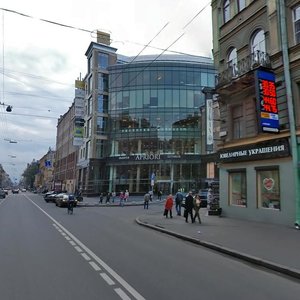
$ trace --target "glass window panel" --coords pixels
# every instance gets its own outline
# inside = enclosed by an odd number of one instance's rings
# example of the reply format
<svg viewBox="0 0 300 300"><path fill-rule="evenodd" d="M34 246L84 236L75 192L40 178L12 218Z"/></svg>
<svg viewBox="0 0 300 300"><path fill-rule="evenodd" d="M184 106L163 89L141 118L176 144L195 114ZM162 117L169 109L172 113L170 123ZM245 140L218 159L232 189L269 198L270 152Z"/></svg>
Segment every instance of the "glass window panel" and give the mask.
<svg viewBox="0 0 300 300"><path fill-rule="evenodd" d="M238 0L238 9L239 11L243 10L246 6L246 0Z"/></svg>
<svg viewBox="0 0 300 300"><path fill-rule="evenodd" d="M170 71L166 70L165 73L165 84L167 85L171 85L173 81L172 80L172 71Z"/></svg>
<svg viewBox="0 0 300 300"><path fill-rule="evenodd" d="M158 106L160 107L164 107L164 90L158 90Z"/></svg>
<svg viewBox="0 0 300 300"><path fill-rule="evenodd" d="M187 107L190 108L194 108L194 91L190 90L187 90Z"/></svg>
<svg viewBox="0 0 300 300"><path fill-rule="evenodd" d="M186 109L187 105L187 91L185 90L180 90L180 107L185 107Z"/></svg>
<svg viewBox="0 0 300 300"><path fill-rule="evenodd" d="M224 19L224 23L228 22L230 19L230 0L226 0L225 2L224 0L223 13Z"/></svg>
<svg viewBox="0 0 300 300"><path fill-rule="evenodd" d="M242 206L246 207L247 205L247 199L246 178L246 171L240 171L236 172L229 172L229 197L230 205Z"/></svg>
<svg viewBox="0 0 300 300"><path fill-rule="evenodd" d="M257 170L257 175L258 197L258 206L262 208L275 209L280 209L280 190L279 173L279 169L274 169L270 168L270 169L261 170Z"/></svg>
<svg viewBox="0 0 300 300"><path fill-rule="evenodd" d="M136 108L142 108L143 106L143 91L139 90L137 91L136 92Z"/></svg>
<svg viewBox="0 0 300 300"><path fill-rule="evenodd" d="M172 103L173 107L179 107L179 90L175 90L174 88L173 92L173 96Z"/></svg>
<svg viewBox="0 0 300 300"><path fill-rule="evenodd" d="M134 91L130 91L130 108L135 108L136 106L136 92Z"/></svg>
<svg viewBox="0 0 300 300"><path fill-rule="evenodd" d="M109 58L108 54L100 53L98 55L98 68L105 69L107 69L108 65L108 56Z"/></svg>
<svg viewBox="0 0 300 300"><path fill-rule="evenodd" d="M205 87L208 86L208 82L207 73L203 72L201 72L201 85Z"/></svg>
<svg viewBox="0 0 300 300"><path fill-rule="evenodd" d="M165 90L165 107L172 107L173 104L171 103L173 103L172 90Z"/></svg>
<svg viewBox="0 0 300 300"><path fill-rule="evenodd" d="M143 73L143 84L146 85L150 85L150 71L144 70Z"/></svg>
<svg viewBox="0 0 300 300"><path fill-rule="evenodd" d="M209 73L208 74L208 87L213 87L214 89L215 85L215 74Z"/></svg>

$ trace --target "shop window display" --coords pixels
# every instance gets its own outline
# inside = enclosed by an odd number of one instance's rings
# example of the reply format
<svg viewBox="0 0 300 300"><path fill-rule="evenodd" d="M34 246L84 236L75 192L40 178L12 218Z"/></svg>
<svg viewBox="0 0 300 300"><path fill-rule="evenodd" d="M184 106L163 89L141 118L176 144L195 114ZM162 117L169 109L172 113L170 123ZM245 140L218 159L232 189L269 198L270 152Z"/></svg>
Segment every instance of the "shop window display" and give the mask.
<svg viewBox="0 0 300 300"><path fill-rule="evenodd" d="M246 177L246 171L244 170L239 170L235 171L230 171L229 174L229 199L230 205L241 206L246 207L247 205L247 198Z"/></svg>
<svg viewBox="0 0 300 300"><path fill-rule="evenodd" d="M258 205L260 208L275 209L280 209L280 195L279 172L279 168L270 168L268 169L257 169L257 175L258 197Z"/></svg>

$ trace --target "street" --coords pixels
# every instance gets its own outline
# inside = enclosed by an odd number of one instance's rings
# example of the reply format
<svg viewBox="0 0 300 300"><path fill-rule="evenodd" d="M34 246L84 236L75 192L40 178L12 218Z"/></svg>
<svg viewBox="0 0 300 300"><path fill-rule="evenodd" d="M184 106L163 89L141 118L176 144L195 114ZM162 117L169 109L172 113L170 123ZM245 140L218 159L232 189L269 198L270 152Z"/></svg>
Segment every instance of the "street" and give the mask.
<svg viewBox="0 0 300 300"><path fill-rule="evenodd" d="M62 299L86 300L101 299L176 299L234 299L298 299L300 291L299 281L254 266L201 247L137 225L134 220L140 214L164 211L161 204L150 205L149 210L145 211L142 206L122 207L76 207L73 215L67 215L67 208L58 208L52 203L46 203L41 195L29 193L11 195L0 201L0 279L1 299L9 300Z"/></svg>

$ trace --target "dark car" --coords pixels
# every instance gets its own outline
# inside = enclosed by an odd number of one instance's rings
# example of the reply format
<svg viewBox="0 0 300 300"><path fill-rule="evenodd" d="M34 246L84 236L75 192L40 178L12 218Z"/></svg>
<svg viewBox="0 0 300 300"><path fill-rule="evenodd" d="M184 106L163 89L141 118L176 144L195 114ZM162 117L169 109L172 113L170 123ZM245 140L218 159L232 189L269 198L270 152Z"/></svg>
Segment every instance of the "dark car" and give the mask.
<svg viewBox="0 0 300 300"><path fill-rule="evenodd" d="M74 199L74 207L78 206L77 205L77 201L78 202L74 195L73 194L61 193L56 195L55 200L56 206L61 207L67 207L68 202L69 198L69 197L73 197Z"/></svg>
<svg viewBox="0 0 300 300"><path fill-rule="evenodd" d="M54 202L55 204L55 196L59 193L56 191L51 191L47 192L44 196L44 200L47 202Z"/></svg>
<svg viewBox="0 0 300 300"><path fill-rule="evenodd" d="M13 195L14 194L18 194L19 192L19 188L15 188L13 189L12 190Z"/></svg>
<svg viewBox="0 0 300 300"><path fill-rule="evenodd" d="M6 196L6 192L2 189L0 189L0 198L4 199Z"/></svg>

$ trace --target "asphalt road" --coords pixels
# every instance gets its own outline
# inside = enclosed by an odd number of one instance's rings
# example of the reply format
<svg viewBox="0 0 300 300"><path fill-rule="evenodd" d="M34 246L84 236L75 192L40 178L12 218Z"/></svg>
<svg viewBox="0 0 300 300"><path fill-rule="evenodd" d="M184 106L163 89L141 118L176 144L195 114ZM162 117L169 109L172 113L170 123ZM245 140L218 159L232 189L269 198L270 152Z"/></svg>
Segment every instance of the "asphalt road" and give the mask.
<svg viewBox="0 0 300 300"><path fill-rule="evenodd" d="M253 266L198 246L137 225L134 221L137 216L145 212L142 207L88 207L74 208L74 215L68 215L66 208L58 208L52 203L46 203L41 196L28 193L9 195L6 199L0 201L0 298L6 300L64 299L85 300L101 299L105 300L116 299L175 299L198 299L244 299L273 299L299 299L300 285L298 281ZM163 209L160 205L151 205L147 213Z"/></svg>

